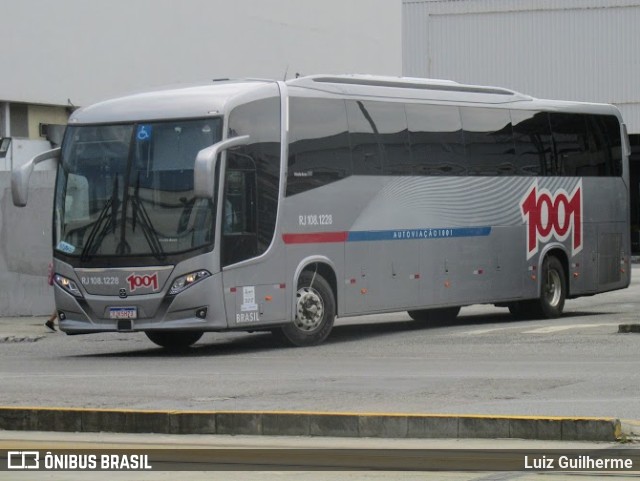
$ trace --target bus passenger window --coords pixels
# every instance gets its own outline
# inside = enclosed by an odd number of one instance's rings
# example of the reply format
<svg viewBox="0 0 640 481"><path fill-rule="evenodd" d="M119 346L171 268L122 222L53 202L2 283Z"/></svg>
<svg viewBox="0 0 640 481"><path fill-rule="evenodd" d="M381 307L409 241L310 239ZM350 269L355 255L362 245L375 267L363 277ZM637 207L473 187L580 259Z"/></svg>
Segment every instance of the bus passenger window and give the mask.
<svg viewBox="0 0 640 481"><path fill-rule="evenodd" d="M349 102L350 106L348 112L354 159L354 173L368 175L412 175L412 162L406 114L403 103L361 101Z"/></svg>
<svg viewBox="0 0 640 481"><path fill-rule="evenodd" d="M611 162L611 175L616 176L622 176L623 172L622 159L622 148L621 127L618 118L614 116L605 116L600 117L607 142L606 148L608 149L609 153L608 158Z"/></svg>
<svg viewBox="0 0 640 481"><path fill-rule="evenodd" d="M361 101L347 101L347 115L349 126L349 135L352 152L353 166L353 171L354 175L382 175L384 163L382 145L378 133L378 128L374 119L369 111L368 105Z"/></svg>
<svg viewBox="0 0 640 481"><path fill-rule="evenodd" d="M522 110L511 110L516 158L516 174L527 176L549 176L554 174L552 141L548 113Z"/></svg>
<svg viewBox="0 0 640 481"><path fill-rule="evenodd" d="M621 176L621 146L620 125L617 118L613 116L587 115L587 120L589 144L589 149L591 157L591 163L594 168L594 175L603 176Z"/></svg>
<svg viewBox="0 0 640 481"><path fill-rule="evenodd" d="M286 193L287 197L332 183L350 176L352 172L351 160L345 104L343 100L292 97L290 101L290 124L288 169Z"/></svg>
<svg viewBox="0 0 640 481"><path fill-rule="evenodd" d="M580 114L566 113L550 113L550 119L555 151L557 175L562 176L572 176L593 175L593 169L590 163L590 159L585 116Z"/></svg>
<svg viewBox="0 0 640 481"><path fill-rule="evenodd" d="M509 111L504 109L483 108L463 107L461 112L467 162L469 169L469 175L495 176L515 174L515 152L511 122Z"/></svg>
<svg viewBox="0 0 640 481"><path fill-rule="evenodd" d="M457 176L466 174L466 163L461 121L458 107L437 105L407 104L405 107L408 123L412 155L412 175L438 175Z"/></svg>

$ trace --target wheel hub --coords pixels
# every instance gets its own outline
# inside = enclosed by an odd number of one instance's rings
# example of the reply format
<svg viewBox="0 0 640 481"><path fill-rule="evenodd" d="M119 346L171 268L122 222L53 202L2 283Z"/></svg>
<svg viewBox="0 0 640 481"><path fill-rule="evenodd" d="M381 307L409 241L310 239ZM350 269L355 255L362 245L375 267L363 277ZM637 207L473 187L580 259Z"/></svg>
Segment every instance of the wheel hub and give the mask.
<svg viewBox="0 0 640 481"><path fill-rule="evenodd" d="M559 274L554 270L550 270L547 275L546 282L544 287L546 300L552 306L556 306L560 303L562 289L561 284L561 280Z"/></svg>
<svg viewBox="0 0 640 481"><path fill-rule="evenodd" d="M320 295L315 289L309 287L305 287L298 290L297 295L297 315L295 321L296 326L300 329L305 331L309 331L313 330L319 326L324 316L324 304Z"/></svg>

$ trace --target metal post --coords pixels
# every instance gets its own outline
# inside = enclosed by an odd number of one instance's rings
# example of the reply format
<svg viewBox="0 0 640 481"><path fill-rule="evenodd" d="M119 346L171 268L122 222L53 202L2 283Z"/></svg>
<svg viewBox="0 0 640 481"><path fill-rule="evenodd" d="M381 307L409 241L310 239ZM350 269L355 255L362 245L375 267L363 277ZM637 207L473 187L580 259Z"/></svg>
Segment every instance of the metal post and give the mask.
<svg viewBox="0 0 640 481"><path fill-rule="evenodd" d="M10 137L10 102L0 102L0 138ZM11 171L12 167L12 144L9 145L9 150L6 154L3 160L4 162L4 170Z"/></svg>
<svg viewBox="0 0 640 481"><path fill-rule="evenodd" d="M10 102L2 102L0 105L1 112L0 112L2 120L2 129L0 132L0 137L10 137L11 134L10 129Z"/></svg>

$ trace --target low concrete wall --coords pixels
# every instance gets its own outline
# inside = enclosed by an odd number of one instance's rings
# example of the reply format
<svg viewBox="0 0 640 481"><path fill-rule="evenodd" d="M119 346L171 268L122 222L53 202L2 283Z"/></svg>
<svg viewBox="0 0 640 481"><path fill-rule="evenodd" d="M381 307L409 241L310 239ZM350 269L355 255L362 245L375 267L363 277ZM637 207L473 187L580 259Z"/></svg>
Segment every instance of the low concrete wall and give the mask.
<svg viewBox="0 0 640 481"><path fill-rule="evenodd" d="M52 257L51 227L52 223L52 208L55 171L35 171L31 178L29 188L29 204L23 208L16 207L12 204L10 181L10 172L0 172L0 316L28 316L48 314L52 312L54 305L52 288L47 284L47 267Z"/></svg>

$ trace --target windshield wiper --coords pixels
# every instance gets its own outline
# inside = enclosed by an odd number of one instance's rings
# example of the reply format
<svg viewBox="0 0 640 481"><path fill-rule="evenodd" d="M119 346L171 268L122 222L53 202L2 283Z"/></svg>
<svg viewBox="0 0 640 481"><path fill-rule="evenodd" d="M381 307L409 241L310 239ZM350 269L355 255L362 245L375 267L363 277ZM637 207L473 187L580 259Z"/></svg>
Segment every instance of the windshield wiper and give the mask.
<svg viewBox="0 0 640 481"><path fill-rule="evenodd" d="M81 253L81 261L87 261L95 253L103 241L110 229L115 233L117 216L119 206L118 193L118 178L116 174L111 197L107 200L90 232L85 245Z"/></svg>
<svg viewBox="0 0 640 481"><path fill-rule="evenodd" d="M136 224L139 219L143 234L153 254L158 260L162 260L166 258L166 255L162 247L159 237L145 208L139 197L140 177L140 172L138 172L137 180L133 198L131 199L132 205L132 229L135 233Z"/></svg>

